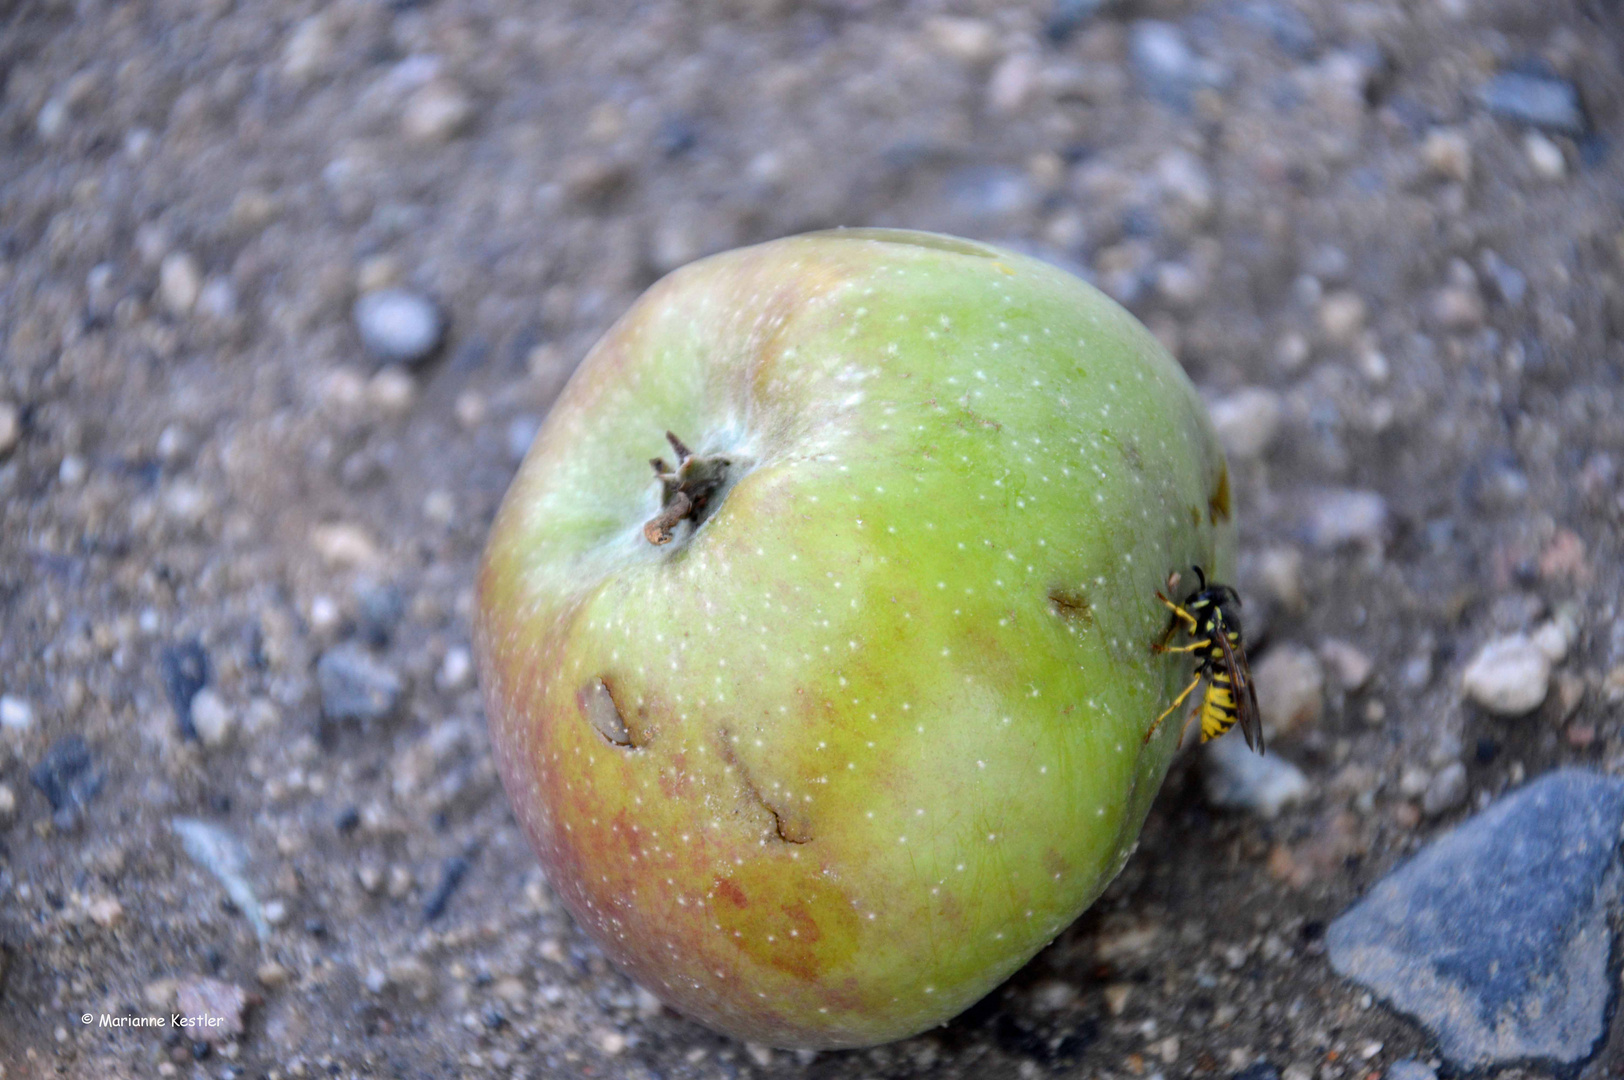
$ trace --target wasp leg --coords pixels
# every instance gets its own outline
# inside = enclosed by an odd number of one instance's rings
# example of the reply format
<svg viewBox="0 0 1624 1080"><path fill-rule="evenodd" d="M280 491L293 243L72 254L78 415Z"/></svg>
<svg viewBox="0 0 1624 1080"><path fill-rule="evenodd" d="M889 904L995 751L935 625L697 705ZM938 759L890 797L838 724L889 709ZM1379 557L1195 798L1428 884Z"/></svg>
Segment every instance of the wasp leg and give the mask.
<svg viewBox="0 0 1624 1080"><path fill-rule="evenodd" d="M1158 592L1156 597L1179 618L1188 623L1192 633L1199 631L1199 622L1193 615L1182 606L1170 600Z"/></svg>
<svg viewBox="0 0 1624 1080"><path fill-rule="evenodd" d="M1194 652L1207 646L1208 642L1204 640L1199 640L1184 646L1174 647L1158 645L1152 650L1157 654L1180 653Z"/></svg>
<svg viewBox="0 0 1624 1080"><path fill-rule="evenodd" d="M1144 743L1148 744L1166 717L1177 709L1188 697L1200 682L1202 677L1199 672L1190 683L1178 696L1174 701L1157 719L1144 737Z"/></svg>

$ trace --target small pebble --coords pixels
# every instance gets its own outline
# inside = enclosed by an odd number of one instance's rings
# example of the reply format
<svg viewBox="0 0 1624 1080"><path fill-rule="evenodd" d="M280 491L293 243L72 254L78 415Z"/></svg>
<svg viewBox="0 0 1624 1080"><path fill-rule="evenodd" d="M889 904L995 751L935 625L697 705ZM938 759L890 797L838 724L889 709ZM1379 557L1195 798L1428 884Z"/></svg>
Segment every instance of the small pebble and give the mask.
<svg viewBox="0 0 1624 1080"><path fill-rule="evenodd" d="M1336 639L1327 639L1319 646L1319 656L1343 690L1351 692L1359 690L1367 684L1374 670L1374 664L1371 658L1352 644Z"/></svg>
<svg viewBox="0 0 1624 1080"><path fill-rule="evenodd" d="M32 704L25 698L9 694L0 697L0 727L16 732L22 732L31 729L35 720Z"/></svg>
<svg viewBox="0 0 1624 1080"><path fill-rule="evenodd" d="M1464 764L1458 761L1447 765L1432 777L1422 796L1422 811L1428 817L1436 817L1464 804L1468 795L1467 774Z"/></svg>
<svg viewBox="0 0 1624 1080"><path fill-rule="evenodd" d="M215 691L205 687L197 692L190 702L190 721L199 741L206 747L217 748L229 742L236 726L236 714Z"/></svg>
<svg viewBox="0 0 1624 1080"><path fill-rule="evenodd" d="M17 405L9 401L0 400L0 457L3 457L15 448L21 437L21 412Z"/></svg>
<svg viewBox="0 0 1624 1080"><path fill-rule="evenodd" d="M167 485L163 492L162 505L166 517L177 524L187 528L195 528L203 522L212 508L213 501L207 490L199 484L178 480Z"/></svg>
<svg viewBox="0 0 1624 1080"><path fill-rule="evenodd" d="M1474 286L1450 285L1439 290L1433 296L1431 316L1434 322L1443 329L1453 331L1473 330L1484 322L1485 309L1479 290Z"/></svg>
<svg viewBox="0 0 1624 1080"><path fill-rule="evenodd" d="M1266 818L1274 818L1287 805L1304 800L1312 794L1313 786L1305 774L1293 764L1273 751L1260 755L1252 751L1238 733L1232 733L1205 745L1204 762L1205 796L1216 807L1248 810Z"/></svg>
<svg viewBox="0 0 1624 1080"><path fill-rule="evenodd" d="M446 652L435 678L436 686L444 692L456 692L466 688L472 682L473 670L472 658L469 650L462 646L455 646Z"/></svg>
<svg viewBox="0 0 1624 1080"><path fill-rule="evenodd" d="M1299 645L1282 645L1268 651L1253 670L1255 686L1264 724L1274 734L1284 734L1317 722L1321 716L1325 678L1323 667L1313 651Z"/></svg>
<svg viewBox="0 0 1624 1080"><path fill-rule="evenodd" d="M16 797L12 788L7 784L0 782L0 825L7 824L14 818L16 809Z"/></svg>
<svg viewBox="0 0 1624 1080"><path fill-rule="evenodd" d="M120 924L124 917L124 910L120 901L114 897L100 896L89 900L85 906L86 913L93 923L101 927L110 929Z"/></svg>
<svg viewBox="0 0 1624 1080"><path fill-rule="evenodd" d="M598 156L584 156L571 159L564 164L561 179L564 192L571 201L579 203L600 203L608 200L628 186L632 179L632 171L625 162Z"/></svg>
<svg viewBox="0 0 1624 1080"><path fill-rule="evenodd" d="M202 274L197 262L191 255L183 252L170 252L161 261L159 275L159 295L165 307L176 316L188 316L196 304L202 288Z"/></svg>
<svg viewBox="0 0 1624 1080"><path fill-rule="evenodd" d="M1554 664L1560 663L1566 656L1577 633L1577 628L1570 619L1559 617L1541 624L1532 635L1533 644Z"/></svg>
<svg viewBox="0 0 1624 1080"><path fill-rule="evenodd" d="M453 406L453 412L459 424L466 430L472 430L478 427L485 419L487 408L483 395L474 390L465 390L457 396Z"/></svg>
<svg viewBox="0 0 1624 1080"><path fill-rule="evenodd" d="M1421 158L1430 171L1439 176L1462 183L1470 182L1472 175L1473 160L1470 142L1464 130L1450 128L1437 128L1430 132L1423 143L1421 151Z"/></svg>
<svg viewBox="0 0 1624 1080"><path fill-rule="evenodd" d="M91 750L81 737L72 734L56 741L29 774L32 781L47 799L55 812L58 825L71 825L78 815L101 790L104 780L102 772L95 767Z"/></svg>
<svg viewBox="0 0 1624 1080"><path fill-rule="evenodd" d="M1268 597L1289 611L1301 613L1306 610L1307 602L1302 579L1302 555L1298 549L1289 547L1276 547L1264 550L1259 556L1256 565L1256 578Z"/></svg>
<svg viewBox="0 0 1624 1080"><path fill-rule="evenodd" d="M336 569L371 566L379 561L379 553L368 532L359 525L344 523L332 523L313 527L311 531L311 542L317 553L329 568Z"/></svg>
<svg viewBox="0 0 1624 1080"><path fill-rule="evenodd" d="M1531 131L1524 136L1524 152L1535 175L1545 181L1556 181L1565 177L1567 170L1565 158L1561 149L1556 143L1539 132Z"/></svg>
<svg viewBox="0 0 1624 1080"><path fill-rule="evenodd" d="M252 1002L250 995L239 986L216 979L198 976L181 981L176 988L176 1007L181 1014L187 1016L207 1016L218 1020L213 1024L206 1024L192 1030L198 1039L212 1044L225 1043L243 1034L245 1030L243 1014Z"/></svg>
<svg viewBox="0 0 1624 1080"><path fill-rule="evenodd" d="M381 369L368 381L366 391L368 400L382 412L394 416L400 416L410 411L416 396L416 384L411 375L399 364L390 364Z"/></svg>
<svg viewBox="0 0 1624 1080"><path fill-rule="evenodd" d="M1575 136L1584 135L1586 125L1576 88L1568 81L1512 72L1497 75L1481 88L1479 97L1492 113L1504 118Z"/></svg>
<svg viewBox="0 0 1624 1080"><path fill-rule="evenodd" d="M1484 645L1466 667L1461 680L1462 691L1466 697L1489 712L1502 717L1523 716L1538 708L1547 695L1552 669L1552 659L1527 635L1515 634L1494 640Z"/></svg>
<svg viewBox="0 0 1624 1080"><path fill-rule="evenodd" d="M76 488L83 484L88 475L89 468L88 464L82 456L75 454L69 454L61 460L58 470L58 479L62 486L69 489Z"/></svg>
<svg viewBox="0 0 1624 1080"><path fill-rule="evenodd" d="M357 644L345 643L326 650L317 663L317 680L321 696L323 714L332 721L357 720L367 722L385 719L394 713L404 690L403 680L392 668L375 659Z"/></svg>
<svg viewBox="0 0 1624 1080"><path fill-rule="evenodd" d="M325 594L318 594L311 599L309 609L309 623L312 631L319 635L328 635L340 625L342 613L337 603L332 597Z"/></svg>
<svg viewBox="0 0 1624 1080"><path fill-rule="evenodd" d="M68 103L60 96L54 96L45 102L36 116L35 129L42 141L54 142L62 137L66 130L72 115L72 110Z"/></svg>
<svg viewBox="0 0 1624 1080"><path fill-rule="evenodd" d="M166 647L161 651L159 659L159 674L176 719L178 728L183 739L194 740L198 735L192 724L191 705L196 695L207 685L210 675L210 667L207 654L198 639L192 638Z"/></svg>
<svg viewBox="0 0 1624 1080"><path fill-rule="evenodd" d="M526 414L516 417L510 421L506 430L506 445L509 458L515 463L523 461L540 428L540 419L533 415Z"/></svg>
<svg viewBox="0 0 1624 1080"><path fill-rule="evenodd" d="M388 645L405 614L407 603L406 595L397 587L364 579L356 582L355 595L360 634L374 648L383 648Z"/></svg>
<svg viewBox="0 0 1624 1080"><path fill-rule="evenodd" d="M1283 411L1280 395L1275 391L1260 387L1248 387L1215 402L1209 407L1209 414L1227 454L1232 458L1255 460L1263 456L1273 442L1279 430Z"/></svg>
<svg viewBox="0 0 1624 1080"><path fill-rule="evenodd" d="M198 295L195 310L206 318L219 322L226 322L238 315L238 300L236 290L229 279L219 276L213 276L206 281Z"/></svg>
<svg viewBox="0 0 1624 1080"><path fill-rule="evenodd" d="M1485 250L1482 255L1481 264L1487 281L1492 287L1492 294L1507 306L1516 307L1521 303L1527 292L1527 277L1519 270L1507 263L1494 250Z"/></svg>
<svg viewBox="0 0 1624 1080"><path fill-rule="evenodd" d="M186 428L178 423L170 423L164 427L155 445L155 453L165 465L176 466L190 456L192 449L192 440Z"/></svg>
<svg viewBox="0 0 1624 1080"><path fill-rule="evenodd" d="M444 526L450 525L454 520L456 515L456 506L454 497L450 492L443 489L435 489L425 496L423 506L424 517L431 522Z"/></svg>
<svg viewBox="0 0 1624 1080"><path fill-rule="evenodd" d="M924 21L924 32L929 43L939 52L963 63L980 64L993 59L998 43L997 31L991 23L982 19L952 16L937 16Z"/></svg>
<svg viewBox="0 0 1624 1080"><path fill-rule="evenodd" d="M358 292L364 294L397 287L401 282L404 271L399 259L389 254L380 254L367 257L361 261L357 270L356 283Z"/></svg>
<svg viewBox="0 0 1624 1080"><path fill-rule="evenodd" d="M443 143L467 131L477 116L474 102L460 87L447 79L435 79L414 91L407 100L402 114L401 125L403 133L410 139L420 143L433 144Z"/></svg>
<svg viewBox="0 0 1624 1080"><path fill-rule="evenodd" d="M1317 549L1330 550L1352 544L1370 545L1381 543L1388 531L1389 515L1385 499L1377 492L1343 489L1311 493L1303 499L1303 528L1306 539Z"/></svg>
<svg viewBox="0 0 1624 1080"><path fill-rule="evenodd" d="M287 984L291 977L290 971L281 964L274 961L269 961L260 965L256 970L256 978L260 985L272 990L279 989Z"/></svg>
<svg viewBox="0 0 1624 1080"><path fill-rule="evenodd" d="M1358 294L1348 290L1344 290L1327 294L1320 302L1318 316L1320 327L1327 340L1336 345L1352 345L1364 327L1367 315L1367 304Z"/></svg>
<svg viewBox="0 0 1624 1080"><path fill-rule="evenodd" d="M1174 204L1183 208L1198 220L1206 219L1217 206L1213 182L1209 171L1202 159L1186 150L1176 149L1163 153L1156 161L1156 182L1162 193Z"/></svg>
<svg viewBox="0 0 1624 1080"><path fill-rule="evenodd" d="M432 922L443 914L450 899L470 868L468 860L460 856L454 856L445 860L442 865L440 882L424 901L423 916L425 922Z"/></svg>
<svg viewBox="0 0 1624 1080"><path fill-rule="evenodd" d="M1412 762L1405 766L1398 781L1398 789L1400 794L1407 798L1416 798L1423 794L1432 781L1432 775L1424 766Z"/></svg>
<svg viewBox="0 0 1624 1080"><path fill-rule="evenodd" d="M440 310L433 302L418 294L401 289L387 289L364 294L355 302L354 317L362 342L369 352L384 363L398 363L410 366L423 362L438 348L445 331L445 320Z"/></svg>
<svg viewBox="0 0 1624 1080"><path fill-rule="evenodd" d="M1289 331L1278 339L1275 346L1275 361L1279 368L1287 372L1297 371L1306 363L1311 354L1311 346L1306 336L1296 331Z"/></svg>
<svg viewBox="0 0 1624 1080"><path fill-rule="evenodd" d="M1437 1080L1437 1074L1435 1070L1423 1063L1414 1059L1405 1058L1395 1062L1388 1066L1385 1075L1385 1080Z"/></svg>
<svg viewBox="0 0 1624 1080"><path fill-rule="evenodd" d="M333 30L325 13L308 17L298 23L284 48L282 56L282 72L294 82L305 82L321 72L330 62L335 47Z"/></svg>
<svg viewBox="0 0 1624 1080"><path fill-rule="evenodd" d="M1185 106L1196 89L1221 87L1227 80L1229 74L1221 64L1198 55L1190 45L1182 30L1173 23L1148 19L1134 22L1130 28L1129 49L1132 62L1151 95L1171 105Z"/></svg>

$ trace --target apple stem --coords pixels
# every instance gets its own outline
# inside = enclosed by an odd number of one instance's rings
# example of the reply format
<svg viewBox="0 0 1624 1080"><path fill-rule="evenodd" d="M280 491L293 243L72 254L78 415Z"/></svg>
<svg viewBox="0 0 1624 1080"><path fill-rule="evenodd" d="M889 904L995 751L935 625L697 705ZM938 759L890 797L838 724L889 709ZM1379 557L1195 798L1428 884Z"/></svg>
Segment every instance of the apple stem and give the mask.
<svg viewBox="0 0 1624 1080"><path fill-rule="evenodd" d="M645 540L658 547L673 540L673 531L683 520L692 520L695 526L701 523L709 510L711 501L726 480L730 459L719 455L707 456L696 455L674 433L667 431L665 435L677 457L677 464L674 468L658 457L650 459L656 478L662 484L662 507L660 513L643 525Z"/></svg>

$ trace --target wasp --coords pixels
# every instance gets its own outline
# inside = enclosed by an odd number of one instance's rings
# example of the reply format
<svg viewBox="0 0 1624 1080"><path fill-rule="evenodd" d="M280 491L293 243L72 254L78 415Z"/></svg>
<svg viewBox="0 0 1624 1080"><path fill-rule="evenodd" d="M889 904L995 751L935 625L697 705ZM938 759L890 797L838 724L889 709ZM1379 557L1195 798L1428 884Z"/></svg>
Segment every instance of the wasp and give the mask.
<svg viewBox="0 0 1624 1080"><path fill-rule="evenodd" d="M1148 730L1144 741L1148 743L1167 716L1177 710L1205 678L1206 688L1199 710L1189 720L1201 717L1201 742L1220 737L1238 723L1249 748L1264 752L1264 742L1257 699L1242 640L1242 629L1238 610L1242 602L1233 587L1215 582L1209 583L1201 567L1194 566L1199 585L1180 605L1158 591L1156 597L1173 612L1173 619L1162 641L1153 646L1156 653L1194 653L1199 662L1191 681ZM1182 625L1192 641L1175 647L1166 644ZM1169 591L1177 584L1177 574L1169 578Z"/></svg>

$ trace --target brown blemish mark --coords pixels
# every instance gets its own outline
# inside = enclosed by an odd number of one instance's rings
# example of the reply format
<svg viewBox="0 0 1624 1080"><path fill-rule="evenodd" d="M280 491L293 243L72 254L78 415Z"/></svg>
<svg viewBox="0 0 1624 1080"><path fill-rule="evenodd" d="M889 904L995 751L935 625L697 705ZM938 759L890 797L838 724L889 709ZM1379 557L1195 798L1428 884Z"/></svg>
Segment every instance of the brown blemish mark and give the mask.
<svg viewBox="0 0 1624 1080"><path fill-rule="evenodd" d="M1052 610L1060 617L1070 622L1074 622L1086 627L1093 625L1094 619L1091 603L1083 590L1075 587L1057 585L1051 587L1048 592L1048 599Z"/></svg>
<svg viewBox="0 0 1624 1080"><path fill-rule="evenodd" d="M979 413L970 406L970 396L967 392L957 403L963 417L955 421L955 426L968 432L970 424L997 432L1001 432L1002 426L1001 422L994 420Z"/></svg>
<svg viewBox="0 0 1624 1080"><path fill-rule="evenodd" d="M576 700L578 709L584 718L611 744L624 747L636 747L636 743L606 677L601 676L591 680L576 691Z"/></svg>
<svg viewBox="0 0 1624 1080"><path fill-rule="evenodd" d="M1226 463L1221 468L1217 484L1209 497L1208 504L1208 514L1210 522L1214 525L1228 521L1231 516L1231 496L1229 474Z"/></svg>
<svg viewBox="0 0 1624 1080"><path fill-rule="evenodd" d="M770 801L755 781L749 769L734 751L732 737L724 728L719 735L723 760L738 773L745 791L753 801L766 810L773 820L775 833L781 841L794 844L804 844L810 842L813 838L809 820L803 815L787 807L781 808Z"/></svg>
<svg viewBox="0 0 1624 1080"><path fill-rule="evenodd" d="M849 896L832 881L813 875L800 876L777 859L749 861L715 882L711 910L724 936L753 959L808 983L846 965L857 951L860 921Z"/></svg>

